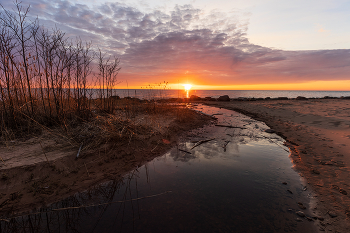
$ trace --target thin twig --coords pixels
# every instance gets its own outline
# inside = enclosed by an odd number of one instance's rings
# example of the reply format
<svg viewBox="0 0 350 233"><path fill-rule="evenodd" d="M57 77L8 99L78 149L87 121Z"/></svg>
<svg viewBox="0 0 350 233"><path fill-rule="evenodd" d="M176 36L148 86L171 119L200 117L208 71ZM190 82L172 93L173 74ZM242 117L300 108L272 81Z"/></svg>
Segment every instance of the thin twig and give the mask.
<svg viewBox="0 0 350 233"><path fill-rule="evenodd" d="M90 177L87 167L85 161L84 164L88 175L88 177Z"/></svg>
<svg viewBox="0 0 350 233"><path fill-rule="evenodd" d="M39 143L45 156L48 163L49 163L47 156L41 143L41 141L39 141Z"/></svg>
<svg viewBox="0 0 350 233"><path fill-rule="evenodd" d="M223 147L224 148L224 152L226 152L226 147L230 141L225 141L225 143Z"/></svg>
<svg viewBox="0 0 350 233"><path fill-rule="evenodd" d="M178 150L184 152L186 153L191 154L193 154L191 152L181 149Z"/></svg>
<svg viewBox="0 0 350 233"><path fill-rule="evenodd" d="M150 151L152 152L158 147L159 143Z"/></svg>
<svg viewBox="0 0 350 233"><path fill-rule="evenodd" d="M214 140L216 138L211 138L213 139L202 140L196 143L191 149L191 150L196 147L204 143Z"/></svg>
<svg viewBox="0 0 350 233"><path fill-rule="evenodd" d="M78 158L82 148L83 144L83 141L80 147L76 156L76 158Z"/></svg>
<svg viewBox="0 0 350 233"><path fill-rule="evenodd" d="M245 129L247 128L233 126L227 125L223 125L217 124L214 126L221 127L234 128Z"/></svg>
<svg viewBox="0 0 350 233"><path fill-rule="evenodd" d="M137 198L132 199L128 200L120 201L116 201L104 203L98 204L94 204L86 206L82 205L83 206L73 207L61 208L57 209L53 209L50 211L59 211L71 209L75 209L86 208L99 206L112 204L117 203L121 203L130 202L143 199L159 196L165 194L173 192L171 191L168 191L158 194L148 196Z"/></svg>
<svg viewBox="0 0 350 233"><path fill-rule="evenodd" d="M0 219L0 221L7 221L14 218L27 216L39 214L53 212L61 211L66 210L76 209L94 207L106 205L117 203L122 203L135 201L158 196L162 195L173 192L171 191L167 191L165 192L148 196L121 201L114 201L105 203L88 205L87 206L83 205L75 207L70 207L54 209L47 211L39 212L23 215L22 215L7 219Z"/></svg>

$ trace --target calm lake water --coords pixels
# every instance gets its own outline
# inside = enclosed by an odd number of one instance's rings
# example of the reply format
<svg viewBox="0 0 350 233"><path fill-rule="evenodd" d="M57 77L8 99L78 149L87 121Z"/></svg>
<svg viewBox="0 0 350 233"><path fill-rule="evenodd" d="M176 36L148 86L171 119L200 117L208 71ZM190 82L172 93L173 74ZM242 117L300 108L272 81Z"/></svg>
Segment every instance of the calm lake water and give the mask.
<svg viewBox="0 0 350 233"><path fill-rule="evenodd" d="M299 96L303 96L309 98L321 98L327 96L333 97L350 96L350 91L268 91L264 90L258 91L246 90L190 90L188 95L196 95L203 98L208 97L218 98L220 96L225 95L229 95L230 98L246 97L247 98L261 98L272 97L270 98L282 97L295 98ZM174 90L140 89L116 89L114 92L115 95L119 95L121 97L135 97L143 99L162 98L183 98L187 97L187 93L182 90Z"/></svg>
<svg viewBox="0 0 350 233"><path fill-rule="evenodd" d="M44 232L316 232L314 223L298 216L296 212L301 210L298 206L299 201L308 209L302 210L308 216L312 216L310 210L314 201L310 192L305 187L305 181L293 170L289 150L283 143L283 139L274 134L264 132L268 127L263 123L229 110L203 106L194 106L197 110L217 117L219 125L230 126L226 127L211 125L190 132L177 146L161 156L131 172L120 181L110 181L61 201L41 211L49 211L53 209L93 205L88 207L56 211L16 218L9 223L1 223L2 232Z"/></svg>

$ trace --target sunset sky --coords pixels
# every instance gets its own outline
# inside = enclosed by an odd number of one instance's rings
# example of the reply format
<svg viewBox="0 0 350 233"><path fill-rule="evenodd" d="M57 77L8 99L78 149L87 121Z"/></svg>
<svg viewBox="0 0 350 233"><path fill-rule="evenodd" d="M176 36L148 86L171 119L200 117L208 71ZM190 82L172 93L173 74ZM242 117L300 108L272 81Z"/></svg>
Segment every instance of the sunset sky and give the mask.
<svg viewBox="0 0 350 233"><path fill-rule="evenodd" d="M350 90L350 2L341 0L330 1L310 0L306 1L266 0L192 0L142 1L138 0L118 1L78 0L59 1L55 0L23 0L22 5L31 4L30 16L38 16L40 23L49 29L57 26L71 38L79 37L84 40L93 42L94 49L100 48L107 53L120 58L122 68L118 76L120 83L117 88L139 88L166 81L173 90L185 83L192 84L195 89L283 90ZM8 9L13 8L11 1L0 0L1 4Z"/></svg>

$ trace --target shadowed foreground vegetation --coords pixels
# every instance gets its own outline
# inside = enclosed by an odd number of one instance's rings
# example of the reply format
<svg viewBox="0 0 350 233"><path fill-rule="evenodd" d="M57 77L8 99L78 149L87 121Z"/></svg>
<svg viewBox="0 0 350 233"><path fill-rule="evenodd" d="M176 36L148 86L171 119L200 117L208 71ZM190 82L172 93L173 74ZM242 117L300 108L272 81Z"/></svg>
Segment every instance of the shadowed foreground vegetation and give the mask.
<svg viewBox="0 0 350 233"><path fill-rule="evenodd" d="M8 10L2 7L0 14L0 122L1 142L5 143L18 138L25 138L34 134L40 134L42 130L58 132L75 145L92 141L94 146L98 143L118 136L130 138L138 131L136 119L139 114L156 114L174 110L174 107L159 103L128 98L121 100L115 94L113 89L117 84L117 75L120 69L119 59L103 53L98 49L93 49L91 42L84 42L80 39L68 39L60 29L48 30L39 25L38 19L32 20L28 14L29 8L24 8L21 3L15 2L13 10ZM186 114L177 111L186 111L186 109L176 109L176 116L186 118ZM91 90L90 86L99 87Z"/></svg>
<svg viewBox="0 0 350 233"><path fill-rule="evenodd" d="M163 153L176 144L179 134L204 125L214 119L209 116L197 113L187 108L185 104L180 104L151 100L152 94L159 95L159 91L166 89L166 83L160 85L158 89L148 88L148 101L128 97L121 99L117 96L114 89L118 83L117 76L120 68L118 59L93 48L91 43L86 43L79 39L72 40L66 37L60 29L47 30L28 15L29 8L23 8L20 3L15 2L13 12L0 7L0 178L0 218L4 219L34 208L52 203L104 181L118 179ZM99 88L91 89L91 86Z"/></svg>

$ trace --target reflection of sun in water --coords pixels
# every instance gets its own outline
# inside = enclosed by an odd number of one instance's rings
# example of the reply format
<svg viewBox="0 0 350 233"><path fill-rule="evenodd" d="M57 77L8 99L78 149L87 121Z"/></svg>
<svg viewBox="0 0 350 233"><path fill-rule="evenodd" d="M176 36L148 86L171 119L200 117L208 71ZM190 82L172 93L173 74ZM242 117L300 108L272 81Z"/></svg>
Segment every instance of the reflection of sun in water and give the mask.
<svg viewBox="0 0 350 233"><path fill-rule="evenodd" d="M184 87L186 91L189 91L192 87L192 85L190 84L183 84Z"/></svg>
<svg viewBox="0 0 350 233"><path fill-rule="evenodd" d="M190 84L183 84L184 88L186 92L186 98L189 98L189 92L192 87L192 85Z"/></svg>

